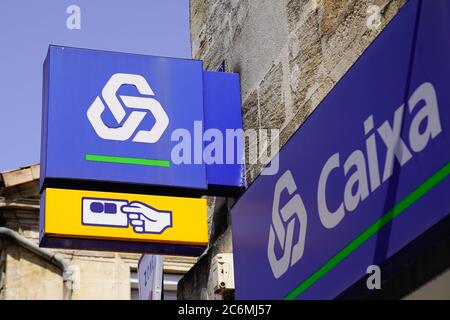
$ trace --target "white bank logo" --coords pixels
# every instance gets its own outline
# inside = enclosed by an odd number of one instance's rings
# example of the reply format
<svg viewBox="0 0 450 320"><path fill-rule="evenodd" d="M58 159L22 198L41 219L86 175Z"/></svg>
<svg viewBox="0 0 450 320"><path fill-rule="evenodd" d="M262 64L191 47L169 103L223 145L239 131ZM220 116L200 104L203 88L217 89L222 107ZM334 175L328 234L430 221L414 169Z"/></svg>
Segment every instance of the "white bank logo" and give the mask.
<svg viewBox="0 0 450 320"><path fill-rule="evenodd" d="M102 99L98 95L87 111L87 116L97 135L101 138L106 140L125 141L130 139L134 135L132 141L151 144L157 142L169 125L169 119L161 104L154 98L154 93L145 78L141 75L133 74L117 73L112 76L106 84L102 91ZM129 96L120 96L123 106L116 95L119 88L124 85L134 85L143 97ZM141 130L137 131L139 126L149 111L155 119L155 123L153 127L148 130ZM107 106L118 124L118 127L110 127L105 124L101 117ZM129 108L138 109L129 114L128 118L122 123L126 115L123 105Z"/></svg>
<svg viewBox="0 0 450 320"><path fill-rule="evenodd" d="M276 184L274 194L274 198L272 212L272 225L270 226L268 248L267 254L270 265L275 278L278 279L292 266L298 262L302 257L304 252L307 223L307 213L302 200L299 194L292 195L298 190L291 172L288 169L281 177ZM280 210L280 201L282 192L286 190L292 198ZM275 250L275 236L280 247L283 252L282 256L278 260ZM295 226L298 222L300 224L298 235L294 240Z"/></svg>
<svg viewBox="0 0 450 320"><path fill-rule="evenodd" d="M319 176L316 196L318 213L321 224L327 230L334 229L344 220L347 213L354 212L362 202L367 200L382 184L387 183L394 173L394 165L401 167L405 166L427 148L427 146L443 132L439 111L437 92L432 84L426 81L414 91L407 102L402 103L393 113L392 121L384 120L377 129L373 113L365 120L363 126L364 138L361 149L356 148L341 165L341 153L337 152L330 156L322 168ZM269 231L268 250L268 259L274 276L277 280L302 258L305 246L305 237L307 226L307 213L302 199L297 193L297 188L292 172L288 170L280 177L275 186L272 214L272 224ZM332 173L345 177L346 183L339 186L333 185L334 189L338 188L343 190L343 198L337 208L330 208L326 191L329 187ZM292 198L280 210L280 199L282 194L286 189ZM299 229L295 243L294 238L295 229ZM384 161L380 161L379 156L384 154ZM300 222L300 228L295 228L296 222Z"/></svg>

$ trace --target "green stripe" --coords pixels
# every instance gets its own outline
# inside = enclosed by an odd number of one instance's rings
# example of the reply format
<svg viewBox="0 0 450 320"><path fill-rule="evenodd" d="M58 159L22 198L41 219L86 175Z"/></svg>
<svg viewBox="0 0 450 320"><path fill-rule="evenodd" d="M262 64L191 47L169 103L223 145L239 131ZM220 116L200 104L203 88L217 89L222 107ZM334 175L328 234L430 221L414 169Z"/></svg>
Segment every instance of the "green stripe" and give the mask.
<svg viewBox="0 0 450 320"><path fill-rule="evenodd" d="M170 161L164 160L158 160L139 158L120 157L114 156L108 156L98 155L86 154L85 159L88 161L102 162L111 163L115 163L128 164L139 165L159 167L170 167Z"/></svg>
<svg viewBox="0 0 450 320"><path fill-rule="evenodd" d="M393 208L386 213L351 242L310 276L283 298L286 300L292 300L296 298L305 291L333 268L347 257L381 229L402 213L408 208L421 198L450 174L450 162L428 179Z"/></svg>

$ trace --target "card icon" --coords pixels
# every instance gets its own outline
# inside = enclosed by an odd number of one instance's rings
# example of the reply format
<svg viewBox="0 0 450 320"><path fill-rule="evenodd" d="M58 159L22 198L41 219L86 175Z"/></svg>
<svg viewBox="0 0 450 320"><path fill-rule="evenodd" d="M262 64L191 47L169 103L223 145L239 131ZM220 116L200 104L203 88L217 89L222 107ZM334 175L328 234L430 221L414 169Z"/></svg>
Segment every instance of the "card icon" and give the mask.
<svg viewBox="0 0 450 320"><path fill-rule="evenodd" d="M172 212L158 210L144 203L136 201L130 202L126 200L114 199L90 198L82 198L82 225L124 228L132 227L135 233L161 234L167 229L172 227Z"/></svg>

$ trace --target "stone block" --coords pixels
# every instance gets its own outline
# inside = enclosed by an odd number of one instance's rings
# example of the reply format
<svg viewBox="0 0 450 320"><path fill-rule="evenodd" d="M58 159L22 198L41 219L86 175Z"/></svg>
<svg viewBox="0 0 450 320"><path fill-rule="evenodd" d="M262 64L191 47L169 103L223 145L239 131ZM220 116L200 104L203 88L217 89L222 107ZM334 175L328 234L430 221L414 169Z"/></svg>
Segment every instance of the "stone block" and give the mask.
<svg viewBox="0 0 450 320"><path fill-rule="evenodd" d="M290 82L293 107L293 113L296 114L319 86L323 80L324 74L320 68L323 58L319 25L319 15L314 11L301 26L296 30L295 35L291 40L289 48Z"/></svg>
<svg viewBox="0 0 450 320"><path fill-rule="evenodd" d="M305 13L315 7L315 3L318 1L310 0L289 0L286 6L287 15L288 19L288 31L291 32L295 29L303 17Z"/></svg>
<svg viewBox="0 0 450 320"><path fill-rule="evenodd" d="M283 78L283 71L281 62L273 65L267 73L260 85L259 92L259 99L261 122L261 128L268 129L281 129L285 120L285 99L284 99L282 82Z"/></svg>
<svg viewBox="0 0 450 320"><path fill-rule="evenodd" d="M4 298L8 300L20 300L53 299L57 300L63 298L63 281L60 270L53 265L39 257L15 245L9 245L7 249L6 266L6 276L4 289L5 291Z"/></svg>

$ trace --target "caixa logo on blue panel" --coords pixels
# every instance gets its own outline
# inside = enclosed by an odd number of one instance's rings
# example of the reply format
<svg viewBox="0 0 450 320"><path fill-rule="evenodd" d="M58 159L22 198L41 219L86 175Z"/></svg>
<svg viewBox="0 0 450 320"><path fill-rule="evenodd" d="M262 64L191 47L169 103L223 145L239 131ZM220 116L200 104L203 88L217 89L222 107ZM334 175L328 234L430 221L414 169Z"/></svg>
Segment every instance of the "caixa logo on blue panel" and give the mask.
<svg viewBox="0 0 450 320"><path fill-rule="evenodd" d="M49 181L57 184L60 180L84 182L89 181L190 189L200 195L208 192L208 185L215 186L217 190L241 191L245 184L243 154L243 140L239 75L204 71L202 61L50 46L44 67L43 118L41 172L41 188Z"/></svg>
<svg viewBox="0 0 450 320"><path fill-rule="evenodd" d="M203 67L200 61L71 48L50 46L44 69L44 112L41 168L43 180L50 178L82 181L94 181L207 190L206 167L205 163L193 164L175 164L172 160L172 151L175 144L171 138L171 133L180 128L193 133L197 122L204 123ZM185 152L193 152L193 146Z"/></svg>
<svg viewBox="0 0 450 320"><path fill-rule="evenodd" d="M277 181L274 188L272 215L272 223L269 228L267 250L267 258L274 276L277 280L301 260L306 250L314 250L308 244L308 214L317 214L324 230L332 230L342 223L347 213L364 214L364 212L357 212L358 206L393 176L395 166L403 167L413 160L415 156L424 151L430 143L443 132L436 91L432 83L426 82L419 86L411 95L407 103L401 105L393 112L392 119L386 119L376 129L374 116L370 115L363 124L365 136L364 148L354 150L342 164L341 152L334 153L323 165L318 179L315 201L317 205L317 213L312 210L307 212L301 194L291 170L287 170ZM343 198L337 206L331 206L327 196L327 190L331 190L335 193L341 194L343 189ZM281 207L280 203L282 193L286 193L290 196L290 200ZM341 175L347 181L342 185L338 185L332 178ZM409 127L404 127L404 123L409 123ZM380 159L380 154L384 154L384 159Z"/></svg>
<svg viewBox="0 0 450 320"><path fill-rule="evenodd" d="M125 141L131 138L133 142L148 143L157 143L169 124L169 118L160 103L154 98L155 94L144 77L136 74L129 74L117 73L112 76L106 84L102 91L102 95L97 97L87 111L87 116L95 131L99 137L106 140ZM127 96L121 95L120 98L125 106L137 110L131 112L125 122L126 111L117 96L117 91L124 85L131 85L135 86L140 94L148 97ZM117 122L117 127L110 127L105 124L101 116L107 107ZM149 112L156 119L153 127L146 130L138 130L140 125Z"/></svg>

